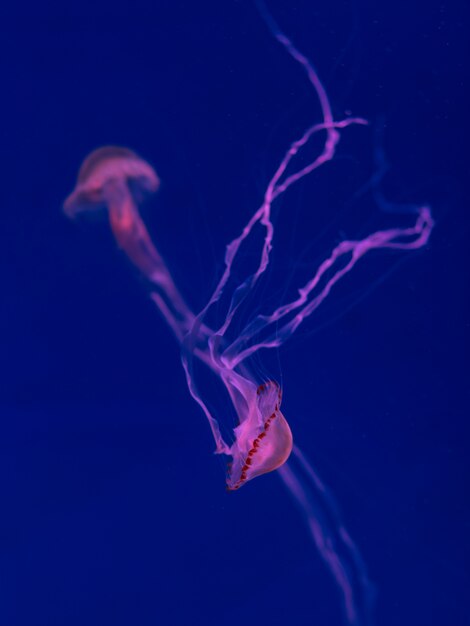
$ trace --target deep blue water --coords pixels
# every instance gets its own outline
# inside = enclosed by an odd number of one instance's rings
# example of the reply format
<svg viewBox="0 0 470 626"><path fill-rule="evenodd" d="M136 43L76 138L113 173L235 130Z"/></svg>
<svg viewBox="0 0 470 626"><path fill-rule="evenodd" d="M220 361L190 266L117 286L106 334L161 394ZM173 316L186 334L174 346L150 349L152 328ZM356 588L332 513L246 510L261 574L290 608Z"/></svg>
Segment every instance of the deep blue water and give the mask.
<svg viewBox="0 0 470 626"><path fill-rule="evenodd" d="M339 595L309 539L300 516L275 473L261 478L234 494L225 493L223 463L212 455L213 445L204 417L187 392L175 341L148 298L142 281L117 249L104 217L72 223L60 212L63 200L73 187L79 163L92 148L111 143L131 147L154 164L163 182L158 197L144 209L146 222L190 304L200 309L221 271L224 247L258 205L267 180L289 142L320 115L303 73L272 38L251 1L87 1L66 3L44 2L2 7L0 44L2 71L2 188L0 348L0 465L2 509L0 519L0 622L1 626L155 625L256 626L342 624ZM463 626L469 624L469 350L468 75L468 5L460 2L320 2L278 0L268 4L282 27L315 63L339 118L347 110L370 119L371 128L346 131L335 161L279 203L279 260L255 306L268 307L295 287L341 238L359 236L385 224L404 223L410 217L383 215L359 189L374 172L374 124L383 119L386 126L382 144L391 166L382 188L392 202L429 203L437 223L428 247L416 253L379 253L368 257L278 355L267 355L262 367L284 383L284 412L298 441L338 499L346 526L360 547L377 590L377 626Z"/></svg>

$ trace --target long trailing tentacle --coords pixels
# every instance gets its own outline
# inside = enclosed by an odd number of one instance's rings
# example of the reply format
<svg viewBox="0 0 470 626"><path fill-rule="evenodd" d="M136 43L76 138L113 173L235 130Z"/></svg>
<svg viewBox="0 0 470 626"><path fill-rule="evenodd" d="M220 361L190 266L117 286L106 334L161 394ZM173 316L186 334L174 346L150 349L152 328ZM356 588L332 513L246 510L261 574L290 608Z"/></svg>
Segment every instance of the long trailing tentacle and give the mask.
<svg viewBox="0 0 470 626"><path fill-rule="evenodd" d="M338 507L332 495L298 446L294 446L292 460L278 470L280 477L301 510L312 538L319 552L329 569L342 594L344 609L348 623L354 626L372 626L372 613L375 590L369 579L366 566L358 548L351 538L342 521Z"/></svg>

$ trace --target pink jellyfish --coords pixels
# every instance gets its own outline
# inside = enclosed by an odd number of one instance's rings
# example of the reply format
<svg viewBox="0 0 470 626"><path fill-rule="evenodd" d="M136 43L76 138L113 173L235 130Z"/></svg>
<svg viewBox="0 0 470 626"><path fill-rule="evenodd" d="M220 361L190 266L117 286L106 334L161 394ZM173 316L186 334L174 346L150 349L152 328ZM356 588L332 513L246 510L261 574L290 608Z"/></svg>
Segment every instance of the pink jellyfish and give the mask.
<svg viewBox="0 0 470 626"><path fill-rule="evenodd" d="M215 453L230 456L227 475L227 490L236 490L257 476L276 470L303 512L312 538L341 590L346 619L349 624L371 624L372 593L365 566L358 550L343 525L334 500L303 453L294 445L290 427L280 410L281 390L277 382L256 379L250 369L250 359L261 350L280 347L322 303L336 284L371 250L390 248L405 250L419 249L427 243L433 226L430 210L424 206L416 209L416 219L410 226L377 231L360 240L346 240L337 245L298 291L298 296L269 312L250 317L242 330L234 334L232 322L269 265L273 244L274 226L270 216L273 202L299 181L333 158L343 129L354 124L364 125L367 121L357 117L335 120L324 88L311 63L280 30L261 3L260 9L273 35L297 63L303 67L318 99L323 117L291 143L266 186L263 201L236 238L226 246L224 271L206 304L198 314L190 310L141 219L138 206L145 195L159 189L159 179L152 167L135 153L125 148L109 146L97 149L86 158L80 170L76 187L64 204L66 214L71 217L82 211L106 207L113 233L119 246L152 286L151 297L175 335L181 347L181 359L190 393L207 417L215 442ZM193 359L200 361L215 374L227 390L238 419L231 443L223 439L218 421L197 386L193 370ZM265 234L256 268L230 293L230 303L219 328L208 327L206 315L227 291L234 261L256 225L262 225ZM323 147L312 161L289 174L288 167L292 169L297 155L313 136L324 135ZM292 452L292 462L287 462Z"/></svg>

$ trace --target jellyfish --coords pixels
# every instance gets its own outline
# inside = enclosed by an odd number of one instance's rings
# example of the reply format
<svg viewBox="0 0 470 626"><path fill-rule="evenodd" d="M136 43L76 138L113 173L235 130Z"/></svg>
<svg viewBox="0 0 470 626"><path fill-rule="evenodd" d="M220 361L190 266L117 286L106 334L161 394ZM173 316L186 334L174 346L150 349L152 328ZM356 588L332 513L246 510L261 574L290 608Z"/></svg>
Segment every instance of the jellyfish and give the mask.
<svg viewBox="0 0 470 626"><path fill-rule="evenodd" d="M192 311L177 286L163 258L149 235L138 208L146 196L159 190L159 177L150 164L134 152L124 147L106 146L93 151L82 163L75 188L64 203L65 214L73 219L83 211L106 210L113 234L119 247L148 282L152 299L175 336L181 351L181 359L189 392L206 416L215 442L215 453L229 457L226 481L227 491L236 491L255 478L276 470L302 512L313 540L334 578L341 593L345 618L348 624L366 626L372 624L373 588L360 553L343 524L337 504L310 461L294 441L290 425L281 411L282 390L276 380L259 380L251 364L254 356L264 350L280 348L327 298L334 288L369 251L382 249L415 250L427 245L433 226L431 212L428 206L415 207L415 221L408 226L379 230L362 238L341 241L312 273L307 282L299 287L296 297L267 312L247 315L248 297L267 271L273 251L274 225L271 215L273 203L301 180L334 158L341 133L350 126L368 124L362 117L334 118L328 96L313 65L280 29L263 4L259 2L260 11L272 35L304 70L320 105L322 118L308 128L288 146L266 186L262 202L236 237L226 247L223 271L207 302L199 312ZM231 442L222 435L218 416L213 414L208 401L198 387L194 369L195 361L200 362L214 374L226 389L237 418ZM255 226L261 226L264 234L255 269L233 288L233 265ZM325 137L317 155L305 165L295 169L296 158L315 135ZM216 328L208 323L208 314L223 296L228 296L228 304L221 323ZM235 328L234 320L241 309L245 311L244 326Z"/></svg>

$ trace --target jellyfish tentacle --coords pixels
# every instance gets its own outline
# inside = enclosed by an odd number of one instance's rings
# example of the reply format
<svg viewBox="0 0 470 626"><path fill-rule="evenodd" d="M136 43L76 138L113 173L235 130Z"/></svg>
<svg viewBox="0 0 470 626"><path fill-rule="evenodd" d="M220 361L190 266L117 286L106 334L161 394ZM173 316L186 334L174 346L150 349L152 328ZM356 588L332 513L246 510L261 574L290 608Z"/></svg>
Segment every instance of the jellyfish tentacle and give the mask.
<svg viewBox="0 0 470 626"><path fill-rule="evenodd" d="M420 248L428 242L434 224L428 207L421 207L415 225L407 228L397 228L375 232L360 241L343 241L336 247L328 258L322 263L313 277L298 291L299 295L296 299L279 307L269 315L259 315L246 326L232 343L224 349L223 357L228 364L235 367L260 349L278 347L292 335L301 323L319 307L339 280L352 270L358 261L368 252L372 250L389 248L394 249L411 250ZM338 260L349 254L351 259L327 280L320 292L312 300L308 299L327 271L334 267ZM291 313L296 313L293 318L282 326L277 328L273 334L262 341L256 342L256 336L271 325L275 324ZM243 350L243 346L254 340L254 344ZM411 241L402 241L407 238Z"/></svg>
<svg viewBox="0 0 470 626"><path fill-rule="evenodd" d="M321 556L328 567L342 594L345 614L348 622L351 626L370 626L373 622L372 615L375 593L375 589L369 578L364 561L358 548L352 540L341 519L340 512L332 495L321 480L311 464L298 447L294 445L291 460L280 468L278 473L293 498L297 503L305 519L308 529Z"/></svg>
<svg viewBox="0 0 470 626"><path fill-rule="evenodd" d="M207 303L197 316L193 332L198 333L198 326L213 305L220 300L231 274L233 264L243 243L252 232L256 224L261 223L265 228L265 236L257 269L236 288L223 323L217 332L221 337L225 334L236 312L268 267L274 232L274 228L271 218L271 209L273 201L283 193L292 185L324 164L333 159L340 136L339 130L353 124L368 124L363 118L353 117L338 121L334 121L328 97L321 81L313 65L280 30L264 6L262 13L272 33L298 63L303 66L318 98L322 112L323 122L312 125L295 141L289 147L267 186L262 204L249 220L238 237L232 240L226 247L224 272ZM323 150L311 163L279 183L292 160L314 135L322 130L326 131L326 135Z"/></svg>
<svg viewBox="0 0 470 626"><path fill-rule="evenodd" d="M109 202L109 217L111 228L118 244L132 262L146 277L152 283L160 289L173 313L174 324L180 334L187 332L193 323L194 315L189 309L174 282L172 276L165 263L152 241L129 191L125 185L121 184L121 195L118 200L116 196L113 202Z"/></svg>

